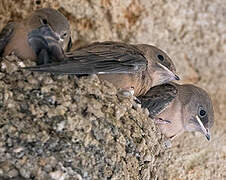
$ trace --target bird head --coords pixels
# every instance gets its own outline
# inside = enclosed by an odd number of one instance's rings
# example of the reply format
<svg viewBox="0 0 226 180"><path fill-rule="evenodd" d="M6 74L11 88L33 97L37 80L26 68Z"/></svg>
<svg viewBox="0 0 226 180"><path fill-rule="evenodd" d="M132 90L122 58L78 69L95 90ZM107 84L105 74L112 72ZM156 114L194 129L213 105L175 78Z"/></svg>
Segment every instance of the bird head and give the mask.
<svg viewBox="0 0 226 180"><path fill-rule="evenodd" d="M71 36L70 27L68 21L65 16L58 11L54 9L50 8L43 8L35 11L27 18L27 22L32 30L38 28L43 25L48 25L55 33L59 40L58 41L61 46L65 51L69 51L71 46Z"/></svg>
<svg viewBox="0 0 226 180"><path fill-rule="evenodd" d="M152 86L160 85L174 80L180 80L179 76L176 75L176 69L174 64L170 57L164 52L155 46L141 44L143 45L138 45L142 48L148 61L149 71L149 73L153 81Z"/></svg>
<svg viewBox="0 0 226 180"><path fill-rule="evenodd" d="M183 106L183 112L184 118L183 116L185 130L190 131L197 131L202 133L208 139L206 140L210 140L210 129L213 125L214 121L214 114L212 102L209 96L206 91L193 85L184 85L179 87L183 89L184 90L178 91L180 92L179 96Z"/></svg>

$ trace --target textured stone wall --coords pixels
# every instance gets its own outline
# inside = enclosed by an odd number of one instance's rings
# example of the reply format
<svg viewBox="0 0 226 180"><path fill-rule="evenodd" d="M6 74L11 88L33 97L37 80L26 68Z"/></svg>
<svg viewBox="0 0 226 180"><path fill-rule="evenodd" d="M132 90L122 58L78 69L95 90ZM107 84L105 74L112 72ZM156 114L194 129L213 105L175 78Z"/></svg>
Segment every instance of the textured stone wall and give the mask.
<svg viewBox="0 0 226 180"><path fill-rule="evenodd" d="M226 91L226 0L196 0L192 1L188 0L171 0L167 1L161 0L74 0L57 0L59 1L47 0L34 1L26 0L12 1L2 0L0 3L0 29L7 23L8 20L17 20L22 18L35 9L41 7L53 7L58 9L67 16L71 24L71 28L73 37L74 47L78 47L84 44L94 41L117 40L134 43L144 43L153 44L166 51L176 64L178 73L182 79L181 83L195 83L209 92L213 99L215 112L215 124L212 130L212 139L209 143L199 134L186 133L173 142L173 148L166 150L155 163L155 171L149 170L161 178L174 179L222 179L226 177L226 159ZM136 173L140 167L131 164L131 169L127 174Z"/></svg>

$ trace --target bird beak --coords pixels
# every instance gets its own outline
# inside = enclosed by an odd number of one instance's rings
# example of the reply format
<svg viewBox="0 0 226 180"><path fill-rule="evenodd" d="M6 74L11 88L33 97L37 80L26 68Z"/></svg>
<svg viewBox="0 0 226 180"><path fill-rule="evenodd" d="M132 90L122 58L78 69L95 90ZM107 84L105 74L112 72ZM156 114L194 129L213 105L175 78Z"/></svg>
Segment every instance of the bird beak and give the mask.
<svg viewBox="0 0 226 180"><path fill-rule="evenodd" d="M175 74L175 80L180 80L180 77L179 76Z"/></svg>
<svg viewBox="0 0 226 180"><path fill-rule="evenodd" d="M196 118L200 126L203 133L206 137L209 142L210 139L210 133L208 128L205 128L203 124L197 114L196 117Z"/></svg>
<svg viewBox="0 0 226 180"><path fill-rule="evenodd" d="M208 128L207 130L207 134L205 135L208 141L210 141L210 133Z"/></svg>
<svg viewBox="0 0 226 180"><path fill-rule="evenodd" d="M171 76L170 80L180 80L180 77L173 72L163 65L159 63L158 64L163 70L164 68L165 74L167 74L170 78Z"/></svg>

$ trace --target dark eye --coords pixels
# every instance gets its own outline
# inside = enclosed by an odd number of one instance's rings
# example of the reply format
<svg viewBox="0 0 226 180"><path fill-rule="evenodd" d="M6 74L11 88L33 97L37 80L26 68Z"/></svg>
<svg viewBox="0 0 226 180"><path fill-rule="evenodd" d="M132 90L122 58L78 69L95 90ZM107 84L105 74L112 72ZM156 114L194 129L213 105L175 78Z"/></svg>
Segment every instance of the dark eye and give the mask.
<svg viewBox="0 0 226 180"><path fill-rule="evenodd" d="M43 24L48 24L48 23L47 19L43 19L41 20Z"/></svg>
<svg viewBox="0 0 226 180"><path fill-rule="evenodd" d="M206 111L202 109L200 109L199 114L200 117L204 117L206 115Z"/></svg>
<svg viewBox="0 0 226 180"><path fill-rule="evenodd" d="M64 39L67 35L67 33L64 33L63 35Z"/></svg>
<svg viewBox="0 0 226 180"><path fill-rule="evenodd" d="M164 61L164 57L161 55L157 55L157 56L160 61Z"/></svg>
<svg viewBox="0 0 226 180"><path fill-rule="evenodd" d="M40 0L36 0L36 4L39 5L41 4L41 1Z"/></svg>

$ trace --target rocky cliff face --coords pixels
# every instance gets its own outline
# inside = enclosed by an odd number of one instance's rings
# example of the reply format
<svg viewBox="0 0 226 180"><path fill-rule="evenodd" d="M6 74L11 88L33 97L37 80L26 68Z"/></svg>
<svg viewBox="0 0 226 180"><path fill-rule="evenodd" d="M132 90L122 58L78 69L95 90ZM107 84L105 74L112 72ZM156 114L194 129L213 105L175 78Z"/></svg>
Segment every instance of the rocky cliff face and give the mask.
<svg viewBox="0 0 226 180"><path fill-rule="evenodd" d="M147 177L155 177L156 165L156 159L164 149L163 138L153 123L139 106L135 106L133 99L126 99L118 98L116 89L112 84L105 82L100 82L97 76L85 77L79 79L74 76L55 76L47 74L41 74L18 70L18 67L25 64L15 56L9 56L1 60L0 112L1 116L0 123L1 140L0 151L0 176L5 178L10 177L21 177L29 179L33 177L43 179L104 179L108 178L117 179L144 179Z"/></svg>
<svg viewBox="0 0 226 180"><path fill-rule="evenodd" d="M24 17L33 10L42 7L51 7L56 8L66 15L70 22L75 48L93 41L115 40L133 43L144 43L153 44L166 51L176 64L178 73L182 79L181 83L195 83L204 88L209 92L213 99L215 111L215 125L212 131L212 141L208 142L199 134L186 133L173 142L173 147L167 150L163 146L164 139L151 121L139 107L132 107L133 103L132 99L119 99L116 94L116 90L111 84L99 81L96 76L79 79L72 76L54 76L47 74L30 73L25 71L18 70L18 64L29 64L29 61L22 61L13 56L1 59L0 92L0 177L27 178L38 177L42 179L73 179L147 179L155 177L162 179L222 179L226 177L226 169L223 165L226 161L226 135L226 115L225 111L226 107L226 23L226 0L206 1L199 0L191 1L187 0L183 1L175 0L167 1L131 0L119 1L101 0L79 1L72 0L68 1L60 0L13 1L1 0L0 5L0 30L10 20L18 20Z"/></svg>

